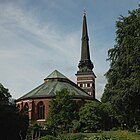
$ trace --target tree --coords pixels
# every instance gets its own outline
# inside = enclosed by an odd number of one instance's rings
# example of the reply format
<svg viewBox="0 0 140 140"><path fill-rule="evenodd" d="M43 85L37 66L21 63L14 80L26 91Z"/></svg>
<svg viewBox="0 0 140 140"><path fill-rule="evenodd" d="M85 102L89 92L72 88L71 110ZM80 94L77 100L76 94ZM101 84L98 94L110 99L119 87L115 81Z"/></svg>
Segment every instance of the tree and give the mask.
<svg viewBox="0 0 140 140"><path fill-rule="evenodd" d="M80 119L79 121L81 125L81 130L85 132L97 132L95 131L103 129L105 130L107 126L109 130L109 125L105 125L108 123L106 122L110 122L110 120L108 112L110 110L107 110L107 105L101 103L96 101L91 101L93 102L89 102L85 104L85 106L80 109L79 114Z"/></svg>
<svg viewBox="0 0 140 140"><path fill-rule="evenodd" d="M140 28L140 8L137 9L129 12L127 17L121 16L117 22L116 23L116 44L113 48L108 51L108 59L110 62L110 68L106 74L105 75L107 79L107 83L105 87L104 93L102 97L102 102L110 102L117 117L119 122L127 124L128 127L131 127L136 124L140 126L140 80Z"/></svg>
<svg viewBox="0 0 140 140"><path fill-rule="evenodd" d="M9 94L8 89L4 88L4 87L0 82L0 105L8 105L10 103L9 100L11 97L10 92Z"/></svg>
<svg viewBox="0 0 140 140"><path fill-rule="evenodd" d="M24 123L23 116L20 115L19 111L16 106L16 105L10 102L11 96L8 90L9 89L4 88L4 87L1 83L0 86L0 139L3 140L12 139L16 140L20 140L22 139L22 135L20 135L20 131L21 133L24 127L24 125L21 125Z"/></svg>
<svg viewBox="0 0 140 140"><path fill-rule="evenodd" d="M99 105L100 115L102 119L102 123L101 121L102 126L102 130L109 130L113 128L113 126L117 125L115 123L117 122L115 120L113 111L111 106L110 103L102 103Z"/></svg>
<svg viewBox="0 0 140 140"><path fill-rule="evenodd" d="M57 132L61 132L66 131L67 133L72 126L71 125L72 120L76 119L77 115L77 108L76 103L72 98L73 96L69 94L69 91L65 88L61 90L56 93L56 95L55 99L52 99L52 101L50 103L49 115L46 123L47 124L47 128L50 130L51 130L52 133L56 134Z"/></svg>

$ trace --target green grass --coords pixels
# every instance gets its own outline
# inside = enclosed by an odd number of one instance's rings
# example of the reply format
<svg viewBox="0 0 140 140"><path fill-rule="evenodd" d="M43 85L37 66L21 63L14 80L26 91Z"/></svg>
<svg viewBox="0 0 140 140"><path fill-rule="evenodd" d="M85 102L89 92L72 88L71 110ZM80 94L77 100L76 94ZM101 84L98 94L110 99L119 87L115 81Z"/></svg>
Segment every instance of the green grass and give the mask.
<svg viewBox="0 0 140 140"><path fill-rule="evenodd" d="M140 133L131 132L125 131L121 131L117 130L119 131L105 131L98 133L81 133L67 134L66 136L66 134L58 136L57 138L53 138L52 136L47 136L43 138L39 139L42 140L140 140ZM85 135L85 139L84 137Z"/></svg>
<svg viewBox="0 0 140 140"><path fill-rule="evenodd" d="M125 131L121 131L117 130L119 131L106 131L99 133L88 133L85 135L91 138L95 136L93 135L100 136L98 135L103 135L109 137L116 138L118 140L140 140L140 133L131 132Z"/></svg>

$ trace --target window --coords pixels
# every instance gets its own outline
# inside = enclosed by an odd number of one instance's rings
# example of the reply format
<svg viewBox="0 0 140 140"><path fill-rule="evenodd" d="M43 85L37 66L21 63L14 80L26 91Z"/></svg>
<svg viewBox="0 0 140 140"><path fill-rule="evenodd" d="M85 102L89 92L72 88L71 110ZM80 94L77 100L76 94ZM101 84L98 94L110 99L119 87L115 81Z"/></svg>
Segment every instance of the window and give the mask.
<svg viewBox="0 0 140 140"><path fill-rule="evenodd" d="M90 87L90 83L87 83L87 87Z"/></svg>
<svg viewBox="0 0 140 140"><path fill-rule="evenodd" d="M90 95L93 93L89 92L87 93Z"/></svg>
<svg viewBox="0 0 140 140"><path fill-rule="evenodd" d="M82 83L81 85L80 83L80 87L83 87Z"/></svg>
<svg viewBox="0 0 140 140"><path fill-rule="evenodd" d="M38 118L39 119L44 119L45 117L45 107L42 101L40 101L37 106Z"/></svg>

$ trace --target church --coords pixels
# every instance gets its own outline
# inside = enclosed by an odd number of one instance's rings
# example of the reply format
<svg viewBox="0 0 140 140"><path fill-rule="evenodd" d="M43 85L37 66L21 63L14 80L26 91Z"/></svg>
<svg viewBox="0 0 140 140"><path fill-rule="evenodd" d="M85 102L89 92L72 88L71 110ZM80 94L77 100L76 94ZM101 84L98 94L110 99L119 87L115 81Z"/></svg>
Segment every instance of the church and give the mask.
<svg viewBox="0 0 140 140"><path fill-rule="evenodd" d="M86 13L84 13L83 18L82 36L81 51L81 58L79 62L78 69L77 73L75 74L77 78L77 85L61 73L59 71L55 70L45 78L43 83L23 96L16 100L16 104L19 109L25 111L27 114L28 112L29 120L34 121L38 121L36 122L41 123L43 122L47 119L49 112L49 102L53 99L55 98L57 91L59 91L64 88L68 90L70 94L74 93L73 99L79 101L77 102L83 103L87 101L91 101L96 100L95 95L95 79L96 77L93 71L94 66L90 58L89 40L88 35Z"/></svg>

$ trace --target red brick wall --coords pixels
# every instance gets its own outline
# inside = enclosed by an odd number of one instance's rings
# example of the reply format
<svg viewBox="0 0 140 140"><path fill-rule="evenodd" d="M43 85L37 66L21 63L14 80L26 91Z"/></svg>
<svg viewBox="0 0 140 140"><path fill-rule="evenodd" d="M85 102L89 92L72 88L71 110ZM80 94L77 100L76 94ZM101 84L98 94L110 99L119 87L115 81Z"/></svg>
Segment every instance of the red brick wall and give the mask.
<svg viewBox="0 0 140 140"><path fill-rule="evenodd" d="M42 125L47 118L49 113L49 104L51 99L34 99L32 100L23 100L16 102L17 106L19 106L19 107L21 111L26 103L27 103L29 107L29 112L28 110L29 118L31 121L36 121L40 124ZM45 107L45 116L44 120L37 120L38 116L37 111L37 104L41 101L42 101ZM79 108L84 105L86 101L79 99L75 99L77 104Z"/></svg>
<svg viewBox="0 0 140 140"><path fill-rule="evenodd" d="M29 107L28 113L30 121L31 120L36 121L38 118L37 108L37 104L41 101L42 101L45 107L45 118L43 119L47 119L49 111L49 103L50 99L34 99L32 100L23 100L19 101L16 103L20 110L22 110L25 104L27 103Z"/></svg>

